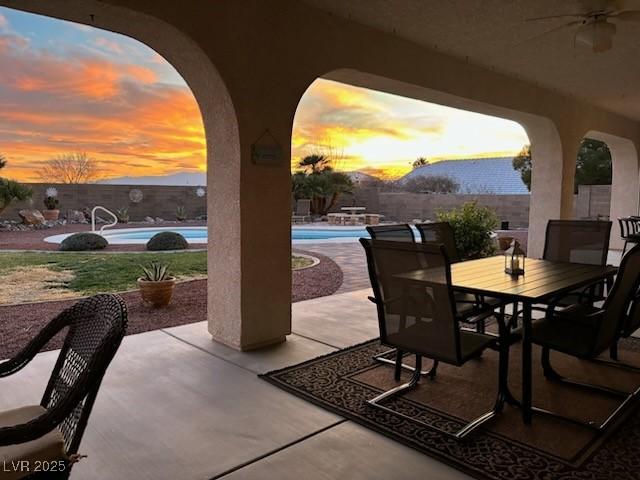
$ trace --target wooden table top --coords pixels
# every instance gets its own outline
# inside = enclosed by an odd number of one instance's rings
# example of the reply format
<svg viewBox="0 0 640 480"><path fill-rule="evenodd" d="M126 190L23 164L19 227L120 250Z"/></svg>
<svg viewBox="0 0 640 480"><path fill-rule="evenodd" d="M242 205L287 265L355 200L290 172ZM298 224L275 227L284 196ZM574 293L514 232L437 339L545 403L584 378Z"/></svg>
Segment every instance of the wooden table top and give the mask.
<svg viewBox="0 0 640 480"><path fill-rule="evenodd" d="M618 269L611 266L600 266L560 262L527 258L525 262L525 274L515 278L504 272L504 256L496 256L487 258L456 263L451 265L452 286L457 290L483 294L490 296L515 300L536 302L568 292L614 275ZM403 273L393 276L412 283L443 283L443 279L435 277L433 272L427 269Z"/></svg>

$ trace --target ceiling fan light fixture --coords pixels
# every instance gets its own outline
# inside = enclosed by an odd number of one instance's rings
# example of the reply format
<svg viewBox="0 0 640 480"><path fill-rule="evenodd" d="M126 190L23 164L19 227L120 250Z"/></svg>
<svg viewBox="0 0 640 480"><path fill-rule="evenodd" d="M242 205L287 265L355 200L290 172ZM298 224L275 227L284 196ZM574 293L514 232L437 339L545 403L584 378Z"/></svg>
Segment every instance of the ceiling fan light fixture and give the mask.
<svg viewBox="0 0 640 480"><path fill-rule="evenodd" d="M583 25L578 28L575 37L576 41L591 47L593 52L598 53L604 52L610 50L613 45L613 37L616 32L616 27L614 24L607 22L605 18L604 20L597 20Z"/></svg>

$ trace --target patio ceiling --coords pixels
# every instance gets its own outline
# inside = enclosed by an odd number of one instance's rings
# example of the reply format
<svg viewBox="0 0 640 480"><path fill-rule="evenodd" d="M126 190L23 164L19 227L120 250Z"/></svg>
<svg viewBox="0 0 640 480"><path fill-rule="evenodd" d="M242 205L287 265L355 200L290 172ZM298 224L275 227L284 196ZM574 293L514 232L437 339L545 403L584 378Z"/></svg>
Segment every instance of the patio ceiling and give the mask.
<svg viewBox="0 0 640 480"><path fill-rule="evenodd" d="M561 29L539 37L542 33L553 29L574 19L570 18L551 19L538 22L526 22L527 18L591 11L608 2L603 0L569 0L561 2L554 0L450 0L446 1L402 0L303 0L308 4L332 13L387 32L394 32L398 36L427 47L436 49L457 57L468 57L468 61L584 100L606 109L640 121L640 91L637 87L640 77L640 64L637 60L640 50L640 24L616 21L617 31L612 49L604 53L594 55L588 48L574 47L575 27ZM625 8L640 9L640 0L627 0L623 2L609 2L623 4Z"/></svg>

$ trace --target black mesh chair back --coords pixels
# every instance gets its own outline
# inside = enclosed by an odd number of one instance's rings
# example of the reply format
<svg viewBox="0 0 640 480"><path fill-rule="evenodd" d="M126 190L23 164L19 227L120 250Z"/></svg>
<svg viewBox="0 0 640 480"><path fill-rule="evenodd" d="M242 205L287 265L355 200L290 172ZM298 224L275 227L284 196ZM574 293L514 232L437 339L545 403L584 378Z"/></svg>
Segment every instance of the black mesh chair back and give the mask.
<svg viewBox="0 0 640 480"><path fill-rule="evenodd" d="M57 427L64 437L66 454L76 454L103 376L117 350L126 331L127 321L126 306L118 296L105 294L84 299L61 313L44 327L26 347L13 358L0 363L0 377L8 376L24 368L47 343L60 332L66 329L65 339L42 399L41 406L46 409L46 413L30 422L26 427L4 428L0 435L0 446L26 442L40 437Z"/></svg>
<svg viewBox="0 0 640 480"><path fill-rule="evenodd" d="M596 351L604 350L611 344L621 331L632 329L634 324L638 323L638 291L640 287L640 245L630 250L622 259L614 284L603 306L604 318L600 326Z"/></svg>
<svg viewBox="0 0 640 480"><path fill-rule="evenodd" d="M460 332L455 313L454 299L451 287L450 265L443 246L439 245L378 240L360 239L366 253L370 277L378 310L381 343L455 365L463 364L460 346ZM433 281L420 285L412 285L396 277L397 274L412 271L417 269L426 270Z"/></svg>
<svg viewBox="0 0 640 480"><path fill-rule="evenodd" d="M412 228L407 224L395 224L393 225L387 225L367 226L366 229L372 239L380 240L401 241L415 243L415 237Z"/></svg>
<svg viewBox="0 0 640 480"><path fill-rule="evenodd" d="M435 222L431 223L416 224L416 227L420 233L422 242L440 244L444 245L448 257L451 263L455 263L460 261L460 258L456 244L455 233L451 225L447 222Z"/></svg>
<svg viewBox="0 0 640 480"><path fill-rule="evenodd" d="M543 259L547 260L595 265L606 265L612 224L610 221L550 220L547 225Z"/></svg>

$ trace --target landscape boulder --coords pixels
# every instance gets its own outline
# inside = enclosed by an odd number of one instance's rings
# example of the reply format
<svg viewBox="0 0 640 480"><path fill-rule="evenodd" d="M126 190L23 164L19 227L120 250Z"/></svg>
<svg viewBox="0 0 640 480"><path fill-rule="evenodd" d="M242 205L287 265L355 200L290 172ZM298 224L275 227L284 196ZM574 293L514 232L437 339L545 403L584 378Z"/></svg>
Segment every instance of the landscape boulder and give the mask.
<svg viewBox="0 0 640 480"><path fill-rule="evenodd" d="M86 218L84 212L79 210L68 210L66 216L67 221L70 223L77 223L84 224L88 223Z"/></svg>
<svg viewBox="0 0 640 480"><path fill-rule="evenodd" d="M25 209L19 211L18 214L22 221L26 225L41 225L45 223L45 218L39 210L33 209Z"/></svg>

